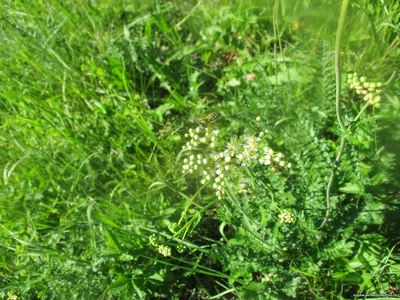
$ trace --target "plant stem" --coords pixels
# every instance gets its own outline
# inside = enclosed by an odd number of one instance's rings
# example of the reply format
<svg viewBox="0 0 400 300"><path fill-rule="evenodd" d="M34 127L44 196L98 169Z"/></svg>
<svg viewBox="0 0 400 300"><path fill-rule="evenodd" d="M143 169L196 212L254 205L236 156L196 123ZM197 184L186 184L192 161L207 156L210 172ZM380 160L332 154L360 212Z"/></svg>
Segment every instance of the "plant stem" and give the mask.
<svg viewBox="0 0 400 300"><path fill-rule="evenodd" d="M325 225L328 220L330 212L330 197L331 187L344 150L346 139L346 130L343 119L341 113L341 108L340 95L341 85L340 54L341 38L342 36L349 0L343 0L340 13L338 26L337 30L335 50L335 61L336 83L336 113L339 125L341 130L342 136L338 154L336 158L335 164L332 170L330 178L327 186L326 197L326 214L324 219L320 227L321 228Z"/></svg>
<svg viewBox="0 0 400 300"><path fill-rule="evenodd" d="M368 107L371 105L368 101L362 108L358 114L353 121L353 122L357 122L358 120L367 108Z"/></svg>

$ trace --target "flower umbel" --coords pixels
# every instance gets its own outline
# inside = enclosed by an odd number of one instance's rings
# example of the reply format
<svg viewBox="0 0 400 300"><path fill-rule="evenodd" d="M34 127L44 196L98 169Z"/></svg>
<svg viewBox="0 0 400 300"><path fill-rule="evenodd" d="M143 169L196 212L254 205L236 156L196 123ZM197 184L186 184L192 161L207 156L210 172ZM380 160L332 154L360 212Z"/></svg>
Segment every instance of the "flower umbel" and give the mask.
<svg viewBox="0 0 400 300"><path fill-rule="evenodd" d="M290 211L284 210L279 216L281 224L282 223L294 223L296 219L294 215Z"/></svg>
<svg viewBox="0 0 400 300"><path fill-rule="evenodd" d="M355 90L357 94L362 96L363 100L374 106L379 107L379 103L381 99L382 87L382 82L368 82L366 77L362 75L359 79L357 72L352 74L348 74L348 78L347 82L349 85L350 89Z"/></svg>
<svg viewBox="0 0 400 300"><path fill-rule="evenodd" d="M212 181L212 186L218 199L222 199L225 193L224 187L226 179L231 178L235 172L241 167L253 167L257 165L269 166L273 172L280 168L291 168L291 164L284 161L282 152L274 152L271 148L267 147L263 137L268 134L268 130L262 131L258 135L250 134L245 129L245 133L239 137L235 136L231 137L230 142L218 152L221 147L220 133L217 129L212 131L205 127L200 126L195 129L189 129L189 133L184 136L190 137L190 141L182 148L189 154L183 160L182 173L197 174L201 176L200 184L206 184ZM261 120L258 116L257 121Z"/></svg>

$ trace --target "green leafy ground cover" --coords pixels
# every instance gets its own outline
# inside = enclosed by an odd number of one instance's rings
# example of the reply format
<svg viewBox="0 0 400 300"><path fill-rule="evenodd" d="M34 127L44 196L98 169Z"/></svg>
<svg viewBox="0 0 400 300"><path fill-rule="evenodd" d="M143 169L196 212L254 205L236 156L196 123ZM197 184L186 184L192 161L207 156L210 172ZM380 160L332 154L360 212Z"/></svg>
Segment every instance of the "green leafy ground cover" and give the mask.
<svg viewBox="0 0 400 300"><path fill-rule="evenodd" d="M340 104L345 132L340 128L335 111L335 47L341 4L337 1L149 1L20 1L2 0L0 4L1 27L0 38L0 143L2 174L0 197L0 299L336 299L353 298L353 294L400 294L399 212L400 196L400 138L399 107L400 26L398 1L351 0L344 23L340 49ZM327 211L326 191L343 135L348 138L331 189L328 221L321 227ZM214 122L202 127L199 120L216 111L222 115Z"/></svg>

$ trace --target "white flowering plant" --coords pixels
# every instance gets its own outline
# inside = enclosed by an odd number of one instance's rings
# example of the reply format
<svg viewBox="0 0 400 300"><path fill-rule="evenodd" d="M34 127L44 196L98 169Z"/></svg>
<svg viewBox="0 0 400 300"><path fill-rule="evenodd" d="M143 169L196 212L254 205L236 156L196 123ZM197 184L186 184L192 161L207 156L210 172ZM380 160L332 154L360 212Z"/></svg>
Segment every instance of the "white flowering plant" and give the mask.
<svg viewBox="0 0 400 300"><path fill-rule="evenodd" d="M194 129L189 129L189 132L185 134L186 138L190 139L182 148L185 153L183 160L182 173L196 175L200 176L202 185L210 183L215 191L217 198L221 200L225 193L224 186L226 180L232 180L236 173L243 167L253 168L257 165L268 167L273 171L280 169L286 168L290 169L292 165L284 160L284 156L281 152L277 152L268 146L265 138L269 130L260 131L256 134L251 134L250 130L246 129L244 134L238 136L232 136L227 143L220 139L220 130L213 130L203 126L199 126ZM256 122L261 121L258 116Z"/></svg>

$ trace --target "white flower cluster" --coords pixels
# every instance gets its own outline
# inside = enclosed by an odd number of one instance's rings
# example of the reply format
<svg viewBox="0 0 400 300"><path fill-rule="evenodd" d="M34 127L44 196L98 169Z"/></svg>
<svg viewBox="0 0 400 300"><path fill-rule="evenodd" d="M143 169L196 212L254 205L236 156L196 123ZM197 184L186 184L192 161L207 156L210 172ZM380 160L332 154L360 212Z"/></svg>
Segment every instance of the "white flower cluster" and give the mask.
<svg viewBox="0 0 400 300"><path fill-rule="evenodd" d="M225 172L229 170L229 167L226 163L224 166L219 164L218 166L217 164L216 176L214 180L213 187L216 191L216 196L217 194L218 199L221 199L225 192L224 193L223 187L225 183L224 180L223 182L225 176Z"/></svg>
<svg viewBox="0 0 400 300"><path fill-rule="evenodd" d="M198 126L197 128L193 129L189 129L189 133L185 133L185 137L189 137L192 139L186 143L187 144L182 147L182 149L186 149L191 150L197 147L202 144L209 144L211 148L215 148L216 144L217 137L220 132L217 130L210 131L208 127Z"/></svg>
<svg viewBox="0 0 400 300"><path fill-rule="evenodd" d="M259 149L259 142L261 142L261 137L256 137L253 135L244 134L238 138L236 137L231 138L231 140L226 149L223 153L222 157L225 157L225 161L229 162L232 158L236 160L236 163L242 166L249 166L257 162L258 155Z"/></svg>
<svg viewBox="0 0 400 300"><path fill-rule="evenodd" d="M224 190L225 178L236 168L242 166L251 167L258 164L265 165L270 165L272 170L275 171L277 167L285 167L290 168L292 164L284 162L282 153L275 153L272 149L263 147L262 137L266 134L269 134L267 130L259 132L257 136L246 133L239 137L233 136L223 151L217 152L212 151L216 148L220 132L217 129L212 131L205 127L200 126L195 129L190 129L188 134L184 136L192 139L182 148L190 151L188 157L184 158L182 169L183 174L192 173L200 174L202 176L201 183L204 184L213 181L212 185L215 190L216 196L221 200L225 192ZM199 147L203 143L206 147ZM256 121L261 120L258 116ZM201 150L203 154L197 153Z"/></svg>
<svg viewBox="0 0 400 300"><path fill-rule="evenodd" d="M149 241L152 246L161 254L166 257L166 256L170 256L172 252L171 253L171 248L168 246L163 245L159 245L157 242L157 238L155 234L153 234L149 236Z"/></svg>
<svg viewBox="0 0 400 300"><path fill-rule="evenodd" d="M208 161L207 159L200 154L197 154L196 156L192 154L192 155L189 156L189 159L187 158L184 159L184 165L181 167L183 168L182 172L185 173L192 173L196 170L198 170L201 165L207 165Z"/></svg>
<svg viewBox="0 0 400 300"><path fill-rule="evenodd" d="M7 300L18 300L19 298L18 296L14 294L14 291L11 291L7 293L7 298L8 296Z"/></svg>
<svg viewBox="0 0 400 300"><path fill-rule="evenodd" d="M276 171L277 166L278 167L286 167L290 169L292 167L291 163L286 163L283 159L284 155L281 152L275 153L271 148L265 147L263 149L263 154L259 160L260 165L267 165L271 166L271 171Z"/></svg>
<svg viewBox="0 0 400 300"><path fill-rule="evenodd" d="M281 224L282 223L291 223L295 222L296 219L294 215L290 211L284 210L279 216Z"/></svg>
<svg viewBox="0 0 400 300"><path fill-rule="evenodd" d="M158 252L164 256L164 257L171 256L171 248L167 246L161 245L160 244L157 248Z"/></svg>
<svg viewBox="0 0 400 300"><path fill-rule="evenodd" d="M381 82L374 83L376 82L368 82L366 77L362 75L359 79L357 72L352 74L348 74L348 78L347 83L349 84L350 88L355 90L358 95L364 95L363 99L370 104L378 107L381 98L380 94L382 93L381 87L383 86Z"/></svg>

